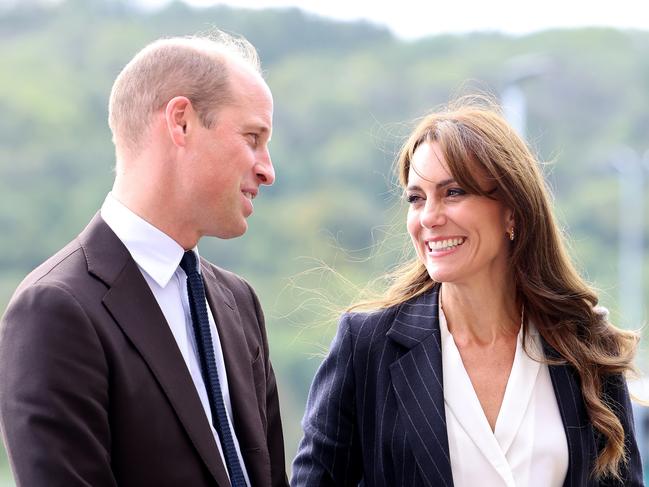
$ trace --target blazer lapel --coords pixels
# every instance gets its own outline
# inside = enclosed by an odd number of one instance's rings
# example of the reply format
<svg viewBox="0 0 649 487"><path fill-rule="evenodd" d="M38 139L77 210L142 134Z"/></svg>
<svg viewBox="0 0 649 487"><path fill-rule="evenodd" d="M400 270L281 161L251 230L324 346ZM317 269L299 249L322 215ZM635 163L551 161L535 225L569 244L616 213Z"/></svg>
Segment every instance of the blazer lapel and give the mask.
<svg viewBox="0 0 649 487"><path fill-rule="evenodd" d="M409 350L389 366L392 382L398 404L399 420L405 431L423 478L429 486L453 486L446 425L442 373L442 362L441 343L438 312L438 296L439 284L430 291L402 305L387 336Z"/></svg>
<svg viewBox="0 0 649 487"><path fill-rule="evenodd" d="M221 284L209 266L203 264L202 269L206 287L206 294L218 331L226 367L230 397L234 420L234 426L251 484L257 486L270 485L270 460L263 445L265 441L264 427L260 416L252 367L252 360L244 332L244 328L231 291Z"/></svg>
<svg viewBox="0 0 649 487"><path fill-rule="evenodd" d="M154 297L136 264L124 246L97 214L79 238L87 258L89 272L105 282L109 288L103 300L104 304L122 330L130 339L150 368L194 444L198 453L220 486L229 486L227 474L216 445L192 380L174 338Z"/></svg>
<svg viewBox="0 0 649 487"><path fill-rule="evenodd" d="M593 485L590 476L591 462L596 454L596 446L592 426L589 422L578 378L573 368L567 365L549 365L549 371L567 439L569 454L569 462L568 469L564 483L564 487L579 487ZM546 357L556 360L560 359L560 355L543 340L543 346Z"/></svg>

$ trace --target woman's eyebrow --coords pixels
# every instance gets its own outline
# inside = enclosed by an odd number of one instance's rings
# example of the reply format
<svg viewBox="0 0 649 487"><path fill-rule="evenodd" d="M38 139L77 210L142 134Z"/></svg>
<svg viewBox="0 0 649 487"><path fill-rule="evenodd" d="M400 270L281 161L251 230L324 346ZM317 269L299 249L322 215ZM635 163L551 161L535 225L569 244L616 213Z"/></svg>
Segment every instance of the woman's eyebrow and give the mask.
<svg viewBox="0 0 649 487"><path fill-rule="evenodd" d="M449 178L436 183L435 182L435 186L437 190L442 189L448 186L455 184L457 184L457 181L453 178ZM411 184L406 187L406 190L411 191L423 191L421 186L417 184Z"/></svg>
<svg viewBox="0 0 649 487"><path fill-rule="evenodd" d="M436 185L437 189L441 189L450 185L457 184L457 181L453 178L448 178L437 183Z"/></svg>

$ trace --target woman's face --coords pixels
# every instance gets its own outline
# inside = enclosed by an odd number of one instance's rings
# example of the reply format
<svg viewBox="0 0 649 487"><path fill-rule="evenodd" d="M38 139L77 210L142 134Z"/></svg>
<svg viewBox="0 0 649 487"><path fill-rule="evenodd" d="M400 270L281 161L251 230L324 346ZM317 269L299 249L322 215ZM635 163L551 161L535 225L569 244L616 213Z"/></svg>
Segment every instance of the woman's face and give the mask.
<svg viewBox="0 0 649 487"><path fill-rule="evenodd" d="M502 279L507 270L509 238L507 232L513 227L512 212L497 200L473 194L467 194L450 173L438 143L422 143L414 153L410 166L406 196L409 204L407 227L419 259L424 263L431 278L435 281L461 284L467 282L488 284ZM486 192L493 190L485 178L477 179Z"/></svg>

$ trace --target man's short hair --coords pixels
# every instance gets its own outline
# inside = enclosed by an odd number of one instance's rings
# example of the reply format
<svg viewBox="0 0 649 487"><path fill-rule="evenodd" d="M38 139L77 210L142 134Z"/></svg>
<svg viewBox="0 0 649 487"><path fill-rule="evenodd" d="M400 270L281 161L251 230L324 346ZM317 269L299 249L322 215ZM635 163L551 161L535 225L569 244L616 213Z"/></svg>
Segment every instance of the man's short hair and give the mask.
<svg viewBox="0 0 649 487"><path fill-rule="evenodd" d="M195 36L160 39L143 48L123 69L117 77L112 87L109 104L109 124L118 153L126 152L133 157L138 154L150 123L152 114L165 107L169 100L177 96L187 97L198 114L203 125L209 128L214 121L219 108L228 103L230 96L228 68L228 61L238 61L247 64L257 73L261 73L259 58L254 46L244 38L233 36L218 30L207 36Z"/></svg>

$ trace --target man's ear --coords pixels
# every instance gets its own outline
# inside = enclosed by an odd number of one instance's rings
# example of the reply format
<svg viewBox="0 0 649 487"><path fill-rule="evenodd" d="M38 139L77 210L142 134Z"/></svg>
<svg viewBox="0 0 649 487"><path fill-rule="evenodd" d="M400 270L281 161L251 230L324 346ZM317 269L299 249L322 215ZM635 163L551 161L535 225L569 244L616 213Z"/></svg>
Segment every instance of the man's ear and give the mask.
<svg viewBox="0 0 649 487"><path fill-rule="evenodd" d="M165 110L165 119L167 128L170 138L175 145L183 148L186 144L188 126L194 115L194 111L190 100L186 97L182 96L178 96L171 99L167 104Z"/></svg>

